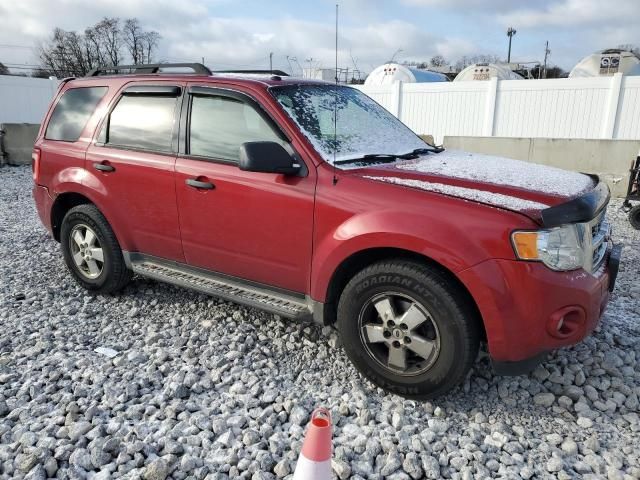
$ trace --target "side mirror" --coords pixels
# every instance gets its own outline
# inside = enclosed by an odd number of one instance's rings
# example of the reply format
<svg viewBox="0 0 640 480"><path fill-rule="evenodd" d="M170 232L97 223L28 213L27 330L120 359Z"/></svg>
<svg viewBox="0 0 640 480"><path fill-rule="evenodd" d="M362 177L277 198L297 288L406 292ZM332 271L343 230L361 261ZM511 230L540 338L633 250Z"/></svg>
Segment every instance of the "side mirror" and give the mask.
<svg viewBox="0 0 640 480"><path fill-rule="evenodd" d="M265 141L257 141L255 142L245 142L240 147L239 168L244 171L281 174L288 175L295 175L300 171L301 166L283 146L277 142Z"/></svg>

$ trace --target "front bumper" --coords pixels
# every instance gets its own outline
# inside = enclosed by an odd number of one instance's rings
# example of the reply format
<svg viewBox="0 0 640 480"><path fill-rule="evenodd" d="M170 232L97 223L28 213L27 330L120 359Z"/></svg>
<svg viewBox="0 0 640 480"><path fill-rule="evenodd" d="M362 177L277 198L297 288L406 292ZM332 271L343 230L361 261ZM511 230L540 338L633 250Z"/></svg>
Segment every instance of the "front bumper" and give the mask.
<svg viewBox="0 0 640 480"><path fill-rule="evenodd" d="M593 274L580 270L568 272L555 272L540 263L500 259L488 260L459 273L459 277L476 301L484 322L490 354L498 373L509 374L520 374L532 369L549 351L577 343L592 332L597 325L607 304L617 276L621 247L616 246L611 248L603 265Z"/></svg>

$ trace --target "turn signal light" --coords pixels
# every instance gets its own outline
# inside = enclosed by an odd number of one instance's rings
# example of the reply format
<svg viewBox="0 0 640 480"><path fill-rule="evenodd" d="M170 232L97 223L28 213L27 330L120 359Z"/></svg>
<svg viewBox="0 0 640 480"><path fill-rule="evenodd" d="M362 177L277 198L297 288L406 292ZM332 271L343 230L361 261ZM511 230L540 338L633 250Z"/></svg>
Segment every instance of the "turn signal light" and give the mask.
<svg viewBox="0 0 640 480"><path fill-rule="evenodd" d="M524 231L519 231L512 234L513 245L519 259L524 260L538 260L539 256L537 243L538 239L538 232Z"/></svg>

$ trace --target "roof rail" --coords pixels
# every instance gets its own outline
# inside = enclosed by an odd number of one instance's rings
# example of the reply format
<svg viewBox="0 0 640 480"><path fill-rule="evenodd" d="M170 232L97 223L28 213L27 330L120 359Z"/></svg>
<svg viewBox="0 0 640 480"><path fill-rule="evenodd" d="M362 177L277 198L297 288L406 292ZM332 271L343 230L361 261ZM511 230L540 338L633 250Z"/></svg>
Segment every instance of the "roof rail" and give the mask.
<svg viewBox="0 0 640 480"><path fill-rule="evenodd" d="M193 74L210 75L212 74L211 69L200 63L163 63L161 64L148 64L128 65L106 66L96 68L87 73L86 77L114 74L148 74L163 73L159 70L167 68L189 68L193 70Z"/></svg>
<svg viewBox="0 0 640 480"><path fill-rule="evenodd" d="M262 70L260 69L254 70L248 69L250 70L216 70L212 73L223 74L227 73L230 74L251 74L266 75L289 76L289 74L281 70L272 70L266 69Z"/></svg>

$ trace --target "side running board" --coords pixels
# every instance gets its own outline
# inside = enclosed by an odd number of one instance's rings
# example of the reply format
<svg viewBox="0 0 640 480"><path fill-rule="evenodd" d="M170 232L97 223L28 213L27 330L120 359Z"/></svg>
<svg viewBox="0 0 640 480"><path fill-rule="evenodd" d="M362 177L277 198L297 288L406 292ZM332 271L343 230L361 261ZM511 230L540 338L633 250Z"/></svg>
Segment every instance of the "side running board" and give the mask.
<svg viewBox="0 0 640 480"><path fill-rule="evenodd" d="M224 275L198 269L175 262L160 259L136 253L123 252L127 264L136 274L178 286L195 290L230 301L271 312L289 318L302 319L306 317L311 317L311 309L303 296L297 296L251 283L247 283Z"/></svg>

